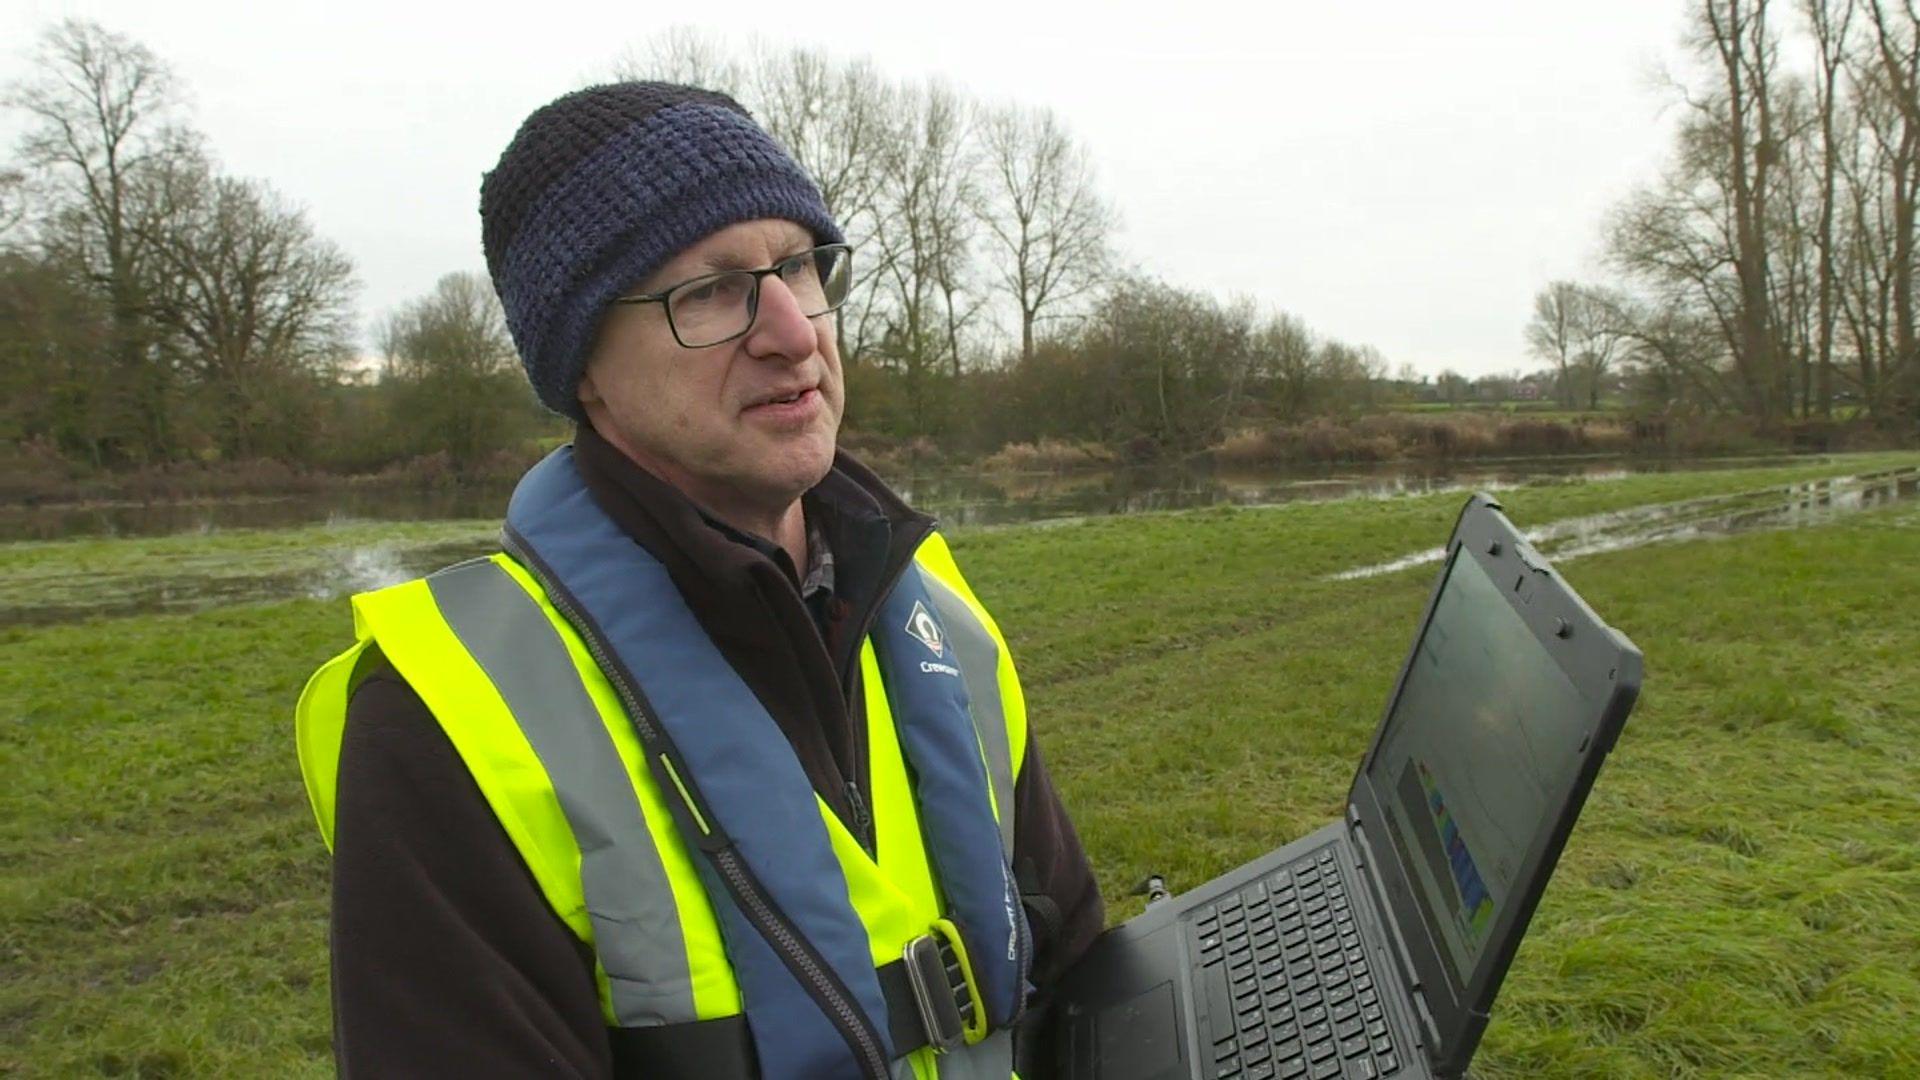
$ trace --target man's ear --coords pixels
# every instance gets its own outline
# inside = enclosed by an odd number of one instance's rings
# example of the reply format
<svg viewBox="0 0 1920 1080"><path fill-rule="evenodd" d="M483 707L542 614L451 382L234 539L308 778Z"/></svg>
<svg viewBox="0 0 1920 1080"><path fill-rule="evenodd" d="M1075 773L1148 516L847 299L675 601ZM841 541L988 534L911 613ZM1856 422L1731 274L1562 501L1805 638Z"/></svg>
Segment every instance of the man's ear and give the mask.
<svg viewBox="0 0 1920 1080"><path fill-rule="evenodd" d="M576 398L583 405L597 404L603 400L595 384L590 366L582 374L576 389Z"/></svg>

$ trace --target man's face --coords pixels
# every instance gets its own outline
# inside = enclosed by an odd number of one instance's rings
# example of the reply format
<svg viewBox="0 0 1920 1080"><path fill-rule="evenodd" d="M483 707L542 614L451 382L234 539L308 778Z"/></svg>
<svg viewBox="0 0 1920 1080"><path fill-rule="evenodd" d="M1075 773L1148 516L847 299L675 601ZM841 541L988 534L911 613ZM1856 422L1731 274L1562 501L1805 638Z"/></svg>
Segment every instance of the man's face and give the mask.
<svg viewBox="0 0 1920 1080"><path fill-rule="evenodd" d="M721 515L782 513L829 471L844 405L844 382L830 315L807 319L779 274L762 278L757 315L749 331L737 339L702 348L684 348L674 339L663 303L615 305L606 313L578 395L594 427L637 463ZM815 246L807 229L784 220L758 220L729 226L692 245L628 292L652 294L717 270L764 268Z"/></svg>

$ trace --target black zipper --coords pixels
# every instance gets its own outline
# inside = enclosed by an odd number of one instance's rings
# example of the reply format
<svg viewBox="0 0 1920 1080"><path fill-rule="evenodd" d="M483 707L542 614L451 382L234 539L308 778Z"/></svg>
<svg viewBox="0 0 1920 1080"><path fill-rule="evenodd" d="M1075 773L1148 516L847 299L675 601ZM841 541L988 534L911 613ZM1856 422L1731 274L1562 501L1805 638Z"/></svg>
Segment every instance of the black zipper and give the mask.
<svg viewBox="0 0 1920 1080"><path fill-rule="evenodd" d="M846 639L849 643L839 682L842 688L855 689L853 677L863 645L870 633L880 607L912 562L919 548L934 531L936 522L931 518L921 517L912 522L905 534L907 541L898 547L894 562L888 565L863 612L854 633ZM858 822L856 836L870 857L877 855L870 814L863 801L854 802L859 796L859 785L870 780L867 756L868 726L863 685L858 687L862 697L856 707L852 694L842 693L848 711L850 738L850 768L846 783Z"/></svg>
<svg viewBox="0 0 1920 1080"><path fill-rule="evenodd" d="M858 785L852 781L845 783L845 794L854 816L853 824L857 835L864 845L869 845L869 855L873 854L871 847L872 818Z"/></svg>
<svg viewBox="0 0 1920 1080"><path fill-rule="evenodd" d="M843 1037L868 1076L876 1080L890 1080L889 1059L878 1032L839 977L769 897L724 833L716 831L719 823L711 811L700 812L714 829L705 832L679 815L682 831L706 854L735 903ZM547 566L510 526L502 531L502 547L536 577L554 605L581 636L595 662L614 687L648 752L649 768L664 791L679 786L660 774L659 757L680 758L667 733L655 722L625 666L609 654L599 627L579 606ZM682 770L687 798L704 803L693 786L690 770Z"/></svg>

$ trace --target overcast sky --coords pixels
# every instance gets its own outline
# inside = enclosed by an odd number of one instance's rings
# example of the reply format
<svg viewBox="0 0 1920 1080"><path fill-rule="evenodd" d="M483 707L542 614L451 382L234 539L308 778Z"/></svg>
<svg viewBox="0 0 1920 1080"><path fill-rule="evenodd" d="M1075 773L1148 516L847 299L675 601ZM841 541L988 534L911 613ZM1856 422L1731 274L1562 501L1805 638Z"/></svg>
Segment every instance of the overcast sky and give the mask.
<svg viewBox="0 0 1920 1080"><path fill-rule="evenodd" d="M1084 142L1124 222L1118 246L1134 265L1174 283L1224 294L1238 291L1302 316L1316 331L1381 348L1392 363L1478 374L1532 366L1521 338L1534 293L1552 277L1597 276L1598 230L1604 211L1661 167L1674 115L1657 73L1678 63L1684 0L1521 0L1108 4L1074 9L1044 4L759 3L746 0L508 5L411 2L154 3L11 0L0 6L0 81L26 74L31 43L46 23L79 14L141 41L170 63L191 90L195 119L228 172L267 179L356 261L365 320L426 291L447 270L480 268L478 181L531 109L606 72L618 55L668 22L869 56L892 77L942 76L977 98L1051 106ZM18 118L0 120L10 156Z"/></svg>

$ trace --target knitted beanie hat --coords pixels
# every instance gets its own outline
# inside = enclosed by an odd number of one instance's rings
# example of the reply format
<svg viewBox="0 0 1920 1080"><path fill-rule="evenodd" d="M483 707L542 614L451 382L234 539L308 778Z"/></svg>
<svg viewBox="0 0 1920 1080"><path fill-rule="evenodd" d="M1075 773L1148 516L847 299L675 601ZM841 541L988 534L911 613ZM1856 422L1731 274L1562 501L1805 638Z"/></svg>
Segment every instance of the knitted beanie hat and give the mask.
<svg viewBox="0 0 1920 1080"><path fill-rule="evenodd" d="M563 96L530 114L481 186L480 210L487 267L525 370L539 398L550 410L584 420L576 392L601 317L609 303L695 242L733 223L764 218L786 219L808 228L821 244L844 240L816 187L797 163L730 96L657 81L595 86Z"/></svg>

